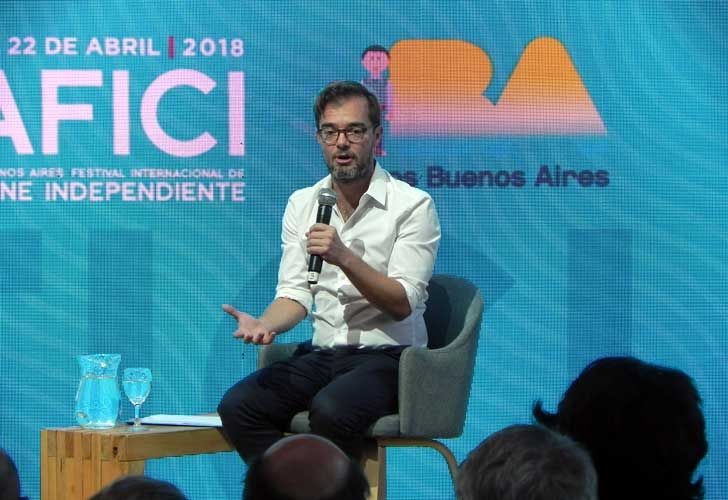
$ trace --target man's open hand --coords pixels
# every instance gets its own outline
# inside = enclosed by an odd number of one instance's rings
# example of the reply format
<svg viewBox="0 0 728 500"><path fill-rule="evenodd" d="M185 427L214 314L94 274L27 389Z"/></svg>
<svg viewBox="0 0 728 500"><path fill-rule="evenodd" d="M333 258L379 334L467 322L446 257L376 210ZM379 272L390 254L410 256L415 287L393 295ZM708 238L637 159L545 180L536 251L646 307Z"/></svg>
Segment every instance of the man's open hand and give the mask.
<svg viewBox="0 0 728 500"><path fill-rule="evenodd" d="M242 339L246 343L260 344L263 345L271 344L275 338L276 332L271 331L262 321L227 304L223 304L222 309L237 320L238 328L233 334L234 337Z"/></svg>

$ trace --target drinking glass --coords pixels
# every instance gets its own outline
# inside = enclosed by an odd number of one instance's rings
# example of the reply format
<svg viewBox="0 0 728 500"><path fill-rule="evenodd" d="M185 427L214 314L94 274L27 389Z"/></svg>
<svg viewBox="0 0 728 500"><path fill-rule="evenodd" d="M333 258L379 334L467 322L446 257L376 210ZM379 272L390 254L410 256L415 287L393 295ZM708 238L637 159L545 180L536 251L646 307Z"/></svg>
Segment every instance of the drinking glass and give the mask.
<svg viewBox="0 0 728 500"><path fill-rule="evenodd" d="M126 368L123 373L122 385L126 395L134 407L134 423L131 429L133 431L143 431L148 430L140 425L140 408L150 393L152 377L150 369L146 368Z"/></svg>

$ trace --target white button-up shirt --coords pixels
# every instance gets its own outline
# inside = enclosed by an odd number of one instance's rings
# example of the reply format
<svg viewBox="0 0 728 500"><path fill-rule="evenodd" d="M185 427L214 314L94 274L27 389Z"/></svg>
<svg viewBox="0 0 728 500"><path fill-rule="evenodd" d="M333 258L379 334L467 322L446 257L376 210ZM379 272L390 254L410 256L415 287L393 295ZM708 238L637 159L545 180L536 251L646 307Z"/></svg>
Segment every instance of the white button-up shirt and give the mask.
<svg viewBox="0 0 728 500"><path fill-rule="evenodd" d="M351 283L340 267L324 262L317 285L309 285L307 281L308 254L306 249L307 241L305 234L316 221L318 206L318 193L321 188L331 188L331 177L326 177L313 186L296 191L290 196L284 215L282 233L282 252L276 298L283 297L297 301L312 315L314 328L313 345L321 347L348 345L362 346L405 345L425 346L428 340L423 317L427 296L426 287L431 276L440 238L440 226L434 204L429 194L393 177L377 164L368 189L361 198L359 204L348 220L344 220L335 206L330 223L336 230L342 242L374 269L398 281L404 288L412 313L402 321L396 321L372 305Z"/></svg>

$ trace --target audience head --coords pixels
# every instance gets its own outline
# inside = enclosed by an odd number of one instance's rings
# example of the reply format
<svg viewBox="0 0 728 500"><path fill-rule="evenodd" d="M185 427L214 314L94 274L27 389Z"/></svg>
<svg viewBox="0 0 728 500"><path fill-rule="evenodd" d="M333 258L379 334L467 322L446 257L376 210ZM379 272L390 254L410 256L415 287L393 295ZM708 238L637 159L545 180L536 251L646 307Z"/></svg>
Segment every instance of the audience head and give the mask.
<svg viewBox="0 0 728 500"><path fill-rule="evenodd" d="M591 456L599 477L599 500L622 500L636 498L659 498L663 500L693 500L703 498L702 477L692 482L696 467L707 452L704 418L701 409L701 399L691 379L682 371L650 364L631 357L614 357L600 359L589 364L567 390L554 414L544 411L540 401L535 404L533 414L536 421L552 429L566 434L584 446Z"/></svg>
<svg viewBox="0 0 728 500"><path fill-rule="evenodd" d="M185 496L177 487L170 483L144 476L125 476L120 478L92 496L88 500L187 500Z"/></svg>
<svg viewBox="0 0 728 500"><path fill-rule="evenodd" d="M20 500L20 483L17 469L15 464L11 458L4 449L0 448L0 500Z"/></svg>
<svg viewBox="0 0 728 500"><path fill-rule="evenodd" d="M460 466L456 487L458 498L462 500L597 500L597 477L589 456L580 446L570 439L540 426L530 425L513 425L491 435L472 451Z"/></svg>
<svg viewBox="0 0 728 500"><path fill-rule="evenodd" d="M369 496L369 485L360 467L333 443L322 437L310 434L296 434L282 439L271 446L266 452L251 463L246 476L243 500L363 500Z"/></svg>

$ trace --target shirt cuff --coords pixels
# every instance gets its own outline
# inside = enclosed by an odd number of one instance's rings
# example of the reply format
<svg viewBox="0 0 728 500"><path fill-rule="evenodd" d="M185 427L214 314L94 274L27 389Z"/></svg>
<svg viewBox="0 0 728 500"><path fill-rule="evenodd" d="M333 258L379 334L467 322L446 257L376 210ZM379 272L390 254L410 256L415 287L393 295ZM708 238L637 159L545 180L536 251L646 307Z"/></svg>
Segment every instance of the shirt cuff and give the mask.
<svg viewBox="0 0 728 500"><path fill-rule="evenodd" d="M309 315L313 304L313 300L310 292L292 288L281 288L276 291L275 299L282 298L286 298L298 302L301 306L305 308L307 315Z"/></svg>
<svg viewBox="0 0 728 500"><path fill-rule="evenodd" d="M425 299L423 295L418 289L418 288L402 278L393 278L397 281L402 285L405 291L406 296L410 306L411 314L415 312L419 305L423 303Z"/></svg>

